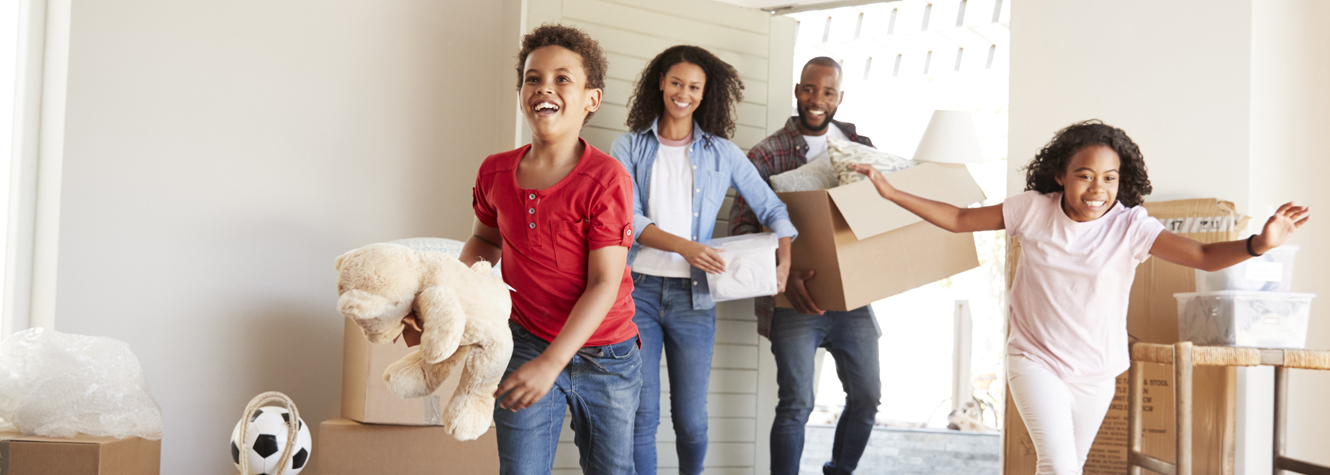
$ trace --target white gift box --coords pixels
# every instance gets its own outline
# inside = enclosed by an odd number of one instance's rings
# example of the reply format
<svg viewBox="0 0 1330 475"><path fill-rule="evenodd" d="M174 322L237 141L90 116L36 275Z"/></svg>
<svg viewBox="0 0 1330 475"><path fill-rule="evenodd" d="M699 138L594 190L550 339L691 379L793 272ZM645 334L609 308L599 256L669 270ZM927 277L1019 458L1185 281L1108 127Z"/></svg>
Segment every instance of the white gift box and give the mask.
<svg viewBox="0 0 1330 475"><path fill-rule="evenodd" d="M725 263L725 271L720 274L707 274L712 300L718 302L763 296L775 295L778 290L776 275L776 263L775 252L778 246L778 240L774 233L762 233L734 236L710 240L705 244L718 250Z"/></svg>

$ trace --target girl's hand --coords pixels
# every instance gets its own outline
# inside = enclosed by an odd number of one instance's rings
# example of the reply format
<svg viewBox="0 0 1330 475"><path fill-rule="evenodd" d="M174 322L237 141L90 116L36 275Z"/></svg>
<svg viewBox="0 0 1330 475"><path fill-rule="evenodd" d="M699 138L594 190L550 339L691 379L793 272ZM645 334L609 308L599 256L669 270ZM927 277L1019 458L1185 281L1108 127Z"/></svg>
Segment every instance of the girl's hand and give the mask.
<svg viewBox="0 0 1330 475"><path fill-rule="evenodd" d="M1253 248L1258 254L1262 254L1285 243L1287 238L1310 219L1310 208L1306 206L1294 206L1293 202L1289 202L1280 206L1278 210L1269 218L1263 229L1262 233L1253 239Z"/></svg>
<svg viewBox="0 0 1330 475"><path fill-rule="evenodd" d="M776 273L776 277L778 285L778 293L784 293L785 291L790 271L790 264L787 262L777 264Z"/></svg>
<svg viewBox="0 0 1330 475"><path fill-rule="evenodd" d="M711 274L720 274L724 272L725 267L725 263L718 250L694 241L688 241L678 251L691 265L704 271Z"/></svg>
<svg viewBox="0 0 1330 475"><path fill-rule="evenodd" d="M562 365L555 364L547 359L542 355L522 365L501 382L494 394L501 408L515 412L526 408L543 398L550 389L562 369Z"/></svg>
<svg viewBox="0 0 1330 475"><path fill-rule="evenodd" d="M852 164L851 167L856 171L867 176L869 180L873 183L878 192L884 199L893 200L896 190L877 169L869 165L863 164Z"/></svg>

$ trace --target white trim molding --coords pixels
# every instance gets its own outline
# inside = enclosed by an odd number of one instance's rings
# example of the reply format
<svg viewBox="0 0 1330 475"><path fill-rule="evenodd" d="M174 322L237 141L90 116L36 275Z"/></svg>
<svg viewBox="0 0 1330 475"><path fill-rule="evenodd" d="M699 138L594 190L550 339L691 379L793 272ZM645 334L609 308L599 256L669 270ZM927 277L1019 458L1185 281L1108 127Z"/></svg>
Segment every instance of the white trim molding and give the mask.
<svg viewBox="0 0 1330 475"><path fill-rule="evenodd" d="M3 312L6 334L32 327L55 328L55 296L59 222L60 182L63 150L66 88L72 0L24 0L21 7L18 46L19 53L15 92L13 140L9 181L4 266Z"/></svg>

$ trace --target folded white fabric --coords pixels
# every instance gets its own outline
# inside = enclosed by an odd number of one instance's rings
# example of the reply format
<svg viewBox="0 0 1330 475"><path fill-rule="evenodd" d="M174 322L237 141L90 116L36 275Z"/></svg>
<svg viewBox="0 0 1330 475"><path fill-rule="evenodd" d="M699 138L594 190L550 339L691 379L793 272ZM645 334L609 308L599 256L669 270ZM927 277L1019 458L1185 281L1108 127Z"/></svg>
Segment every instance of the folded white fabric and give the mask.
<svg viewBox="0 0 1330 475"><path fill-rule="evenodd" d="M722 274L706 274L713 301L718 302L763 296L768 296L777 294L776 265L775 252L778 246L777 237L772 233L762 233L727 237L708 241L707 245L719 250L727 268Z"/></svg>
<svg viewBox="0 0 1330 475"><path fill-rule="evenodd" d="M833 171L841 186L856 182L866 177L850 167L854 164L869 164L884 174L908 168L917 164L915 161L881 151L872 147L853 142L828 137L828 150Z"/></svg>
<svg viewBox="0 0 1330 475"><path fill-rule="evenodd" d="M774 192L789 192L822 190L838 187L839 183L833 170L830 156L828 152L824 153L793 170L770 176L770 182Z"/></svg>

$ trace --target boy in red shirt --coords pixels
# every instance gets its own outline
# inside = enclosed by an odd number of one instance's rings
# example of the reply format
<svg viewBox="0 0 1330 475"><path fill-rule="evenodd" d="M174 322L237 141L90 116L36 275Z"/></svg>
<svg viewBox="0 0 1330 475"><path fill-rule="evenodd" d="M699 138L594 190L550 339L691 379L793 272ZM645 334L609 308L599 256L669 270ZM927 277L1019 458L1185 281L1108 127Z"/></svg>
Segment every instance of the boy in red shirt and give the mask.
<svg viewBox="0 0 1330 475"><path fill-rule="evenodd" d="M505 280L513 289L510 325L514 341L512 358L496 393L495 419L502 474L550 473L566 407L570 411L584 473L633 473L633 425L641 383L631 279L625 259L633 241L632 180L619 162L579 138L580 129L600 105L607 62L599 45L579 29L558 25L542 25L523 38L518 64L520 105L532 132L532 144L488 157L479 170L472 198L476 219L460 260L469 265L480 259L500 262Z"/></svg>

